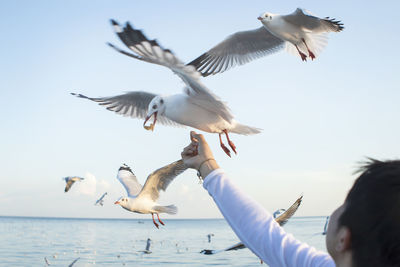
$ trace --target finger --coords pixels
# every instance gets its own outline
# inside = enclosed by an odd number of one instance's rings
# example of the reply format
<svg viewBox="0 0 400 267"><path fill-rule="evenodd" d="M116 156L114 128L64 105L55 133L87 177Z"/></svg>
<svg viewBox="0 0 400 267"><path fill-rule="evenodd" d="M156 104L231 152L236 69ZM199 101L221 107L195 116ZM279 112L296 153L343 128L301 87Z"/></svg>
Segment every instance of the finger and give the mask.
<svg viewBox="0 0 400 267"><path fill-rule="evenodd" d="M192 141L193 139L196 140L198 141L196 142L202 143L206 142L204 136L201 134L197 134L196 132L192 131L191 134Z"/></svg>
<svg viewBox="0 0 400 267"><path fill-rule="evenodd" d="M192 143L197 143L198 141L199 140L194 137L197 135L198 135L195 131L191 131L190 134L190 136Z"/></svg>

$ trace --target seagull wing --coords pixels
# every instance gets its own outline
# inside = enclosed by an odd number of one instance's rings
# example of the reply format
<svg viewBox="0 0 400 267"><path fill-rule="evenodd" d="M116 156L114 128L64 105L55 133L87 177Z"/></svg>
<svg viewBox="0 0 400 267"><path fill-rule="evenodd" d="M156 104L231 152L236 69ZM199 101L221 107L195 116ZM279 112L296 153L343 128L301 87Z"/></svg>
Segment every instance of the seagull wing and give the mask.
<svg viewBox="0 0 400 267"><path fill-rule="evenodd" d="M138 195L142 188L142 186L138 181L135 175L130 168L130 167L124 164L124 165L120 167L118 171L117 178L121 183L123 185L127 192L129 197L135 197Z"/></svg>
<svg viewBox="0 0 400 267"><path fill-rule="evenodd" d="M223 41L188 64L195 66L196 69L201 72L204 77L212 74L221 73L237 65L242 65L255 59L275 52L283 48L284 48L284 41L273 35L264 27L257 28L259 29L238 32L229 36Z"/></svg>
<svg viewBox="0 0 400 267"><path fill-rule="evenodd" d="M288 208L285 212L275 219L277 223L281 226L285 225L288 221L294 214L297 210L301 203L303 196L300 196L292 205L292 206Z"/></svg>
<svg viewBox="0 0 400 267"><path fill-rule="evenodd" d="M156 40L150 40L139 30L134 29L128 22L125 27L121 27L115 20L110 20L116 32L120 39L134 54L122 50L111 44L109 45L121 53L137 59L143 61L163 66L168 68L178 75L187 86L185 92L190 98L191 102L221 116L225 120L229 122L234 118L226 104L201 83L199 79L201 75L192 65L186 65L177 58L169 49L165 49L160 46Z"/></svg>
<svg viewBox="0 0 400 267"><path fill-rule="evenodd" d="M71 179L66 179L65 193L66 192L68 192L75 181Z"/></svg>
<svg viewBox="0 0 400 267"><path fill-rule="evenodd" d="M312 15L308 12L298 7L294 12L288 15L281 16L285 21L307 30L314 32L312 33L335 32L339 32L344 29L343 24L339 21L332 19L328 17L322 19Z"/></svg>
<svg viewBox="0 0 400 267"><path fill-rule="evenodd" d="M150 198L155 202L159 197L159 191L161 190L165 191L174 178L184 172L187 168L182 160L178 160L151 173L148 177L143 188L138 197L142 197L145 196Z"/></svg>
<svg viewBox="0 0 400 267"><path fill-rule="evenodd" d="M124 94L110 97L91 98L81 94L71 93L71 94L80 98L88 99L92 101L96 102L105 107L109 110L117 113L124 116L128 116L134 118L144 119L147 114L148 106L151 101L156 95L151 93L140 91L135 91L133 92L128 92ZM165 117L166 116L159 115L157 118L160 123L166 125L177 126L181 126L181 125Z"/></svg>

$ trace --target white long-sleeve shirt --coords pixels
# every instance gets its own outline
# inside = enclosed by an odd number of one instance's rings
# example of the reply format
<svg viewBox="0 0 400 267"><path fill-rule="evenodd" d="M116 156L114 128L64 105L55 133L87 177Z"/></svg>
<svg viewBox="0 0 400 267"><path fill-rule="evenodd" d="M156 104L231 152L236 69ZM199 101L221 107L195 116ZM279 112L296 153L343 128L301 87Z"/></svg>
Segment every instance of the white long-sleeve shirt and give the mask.
<svg viewBox="0 0 400 267"><path fill-rule="evenodd" d="M325 252L319 251L312 247L295 239L292 235L285 232L268 212L258 203L253 199L241 191L227 176L222 169L217 169L210 173L203 181L203 186L213 198L224 217L239 238L250 250L271 267L279 266L324 267L334 267L335 264L332 258Z"/></svg>

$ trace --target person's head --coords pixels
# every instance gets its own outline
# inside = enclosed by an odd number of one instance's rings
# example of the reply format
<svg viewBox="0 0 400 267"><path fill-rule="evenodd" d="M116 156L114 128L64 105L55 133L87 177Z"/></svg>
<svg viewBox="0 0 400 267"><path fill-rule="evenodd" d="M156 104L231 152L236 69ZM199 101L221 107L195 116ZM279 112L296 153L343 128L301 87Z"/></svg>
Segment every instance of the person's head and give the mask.
<svg viewBox="0 0 400 267"><path fill-rule="evenodd" d="M351 255L352 262L352 266L362 267L369 266L400 266L400 160L386 161L380 161L371 159L360 168L361 175L356 180L349 192L343 205L338 208L331 216L328 228L326 241L328 251L336 261L336 260L345 255Z"/></svg>

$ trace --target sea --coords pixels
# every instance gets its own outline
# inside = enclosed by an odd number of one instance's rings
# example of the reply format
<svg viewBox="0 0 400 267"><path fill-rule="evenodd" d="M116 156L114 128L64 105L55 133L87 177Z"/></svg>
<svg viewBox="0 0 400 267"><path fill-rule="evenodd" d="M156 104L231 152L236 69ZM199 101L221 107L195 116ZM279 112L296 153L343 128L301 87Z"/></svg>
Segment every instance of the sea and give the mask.
<svg viewBox="0 0 400 267"><path fill-rule="evenodd" d="M158 229L154 226L152 220L124 219L53 218L31 217L0 217L0 266L68 266L75 260L74 267L87 266L261 266L260 260L247 248L234 251L225 251L210 255L206 255L199 253L205 249L218 250L226 248L240 241L224 219L166 219L162 221L166 224ZM320 217L293 217L284 227L286 231L292 234L298 239L326 252L325 243L325 237L322 233L327 217ZM150 253L145 253L147 238L151 238Z"/></svg>

